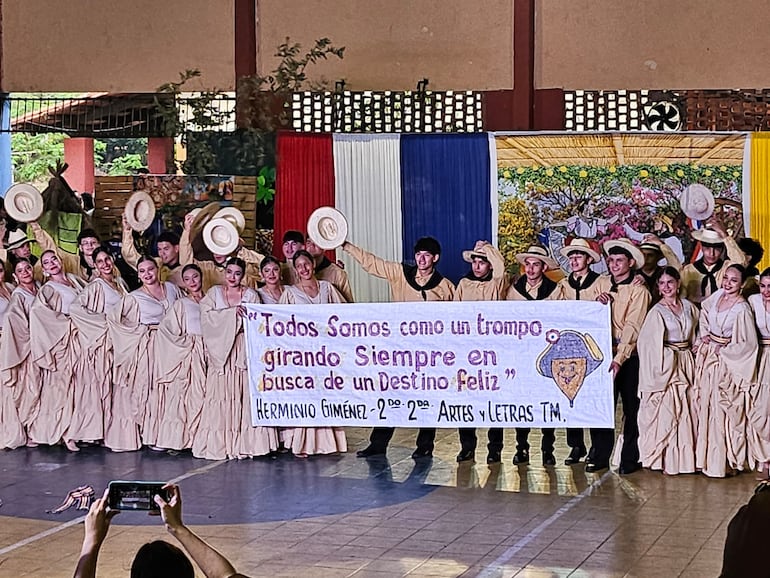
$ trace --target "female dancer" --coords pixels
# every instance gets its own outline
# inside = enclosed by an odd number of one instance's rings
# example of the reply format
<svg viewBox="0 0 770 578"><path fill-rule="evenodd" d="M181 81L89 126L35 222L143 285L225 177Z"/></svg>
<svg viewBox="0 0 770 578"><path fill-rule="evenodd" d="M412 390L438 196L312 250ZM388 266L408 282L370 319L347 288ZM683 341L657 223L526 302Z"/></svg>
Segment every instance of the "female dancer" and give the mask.
<svg viewBox="0 0 770 578"><path fill-rule="evenodd" d="M31 342L31 356L40 369L41 389L38 413L29 425L29 439L35 443L53 445L63 441L69 451L80 451L69 432L73 412L74 394L74 375L73 366L79 355L79 348L73 334L73 327L69 314L72 303L76 300L81 286L75 281L75 277L66 274L56 253L50 249L41 254L40 261L46 281L39 291L30 309L30 327L36 336Z"/></svg>
<svg viewBox="0 0 770 578"><path fill-rule="evenodd" d="M750 391L750 400L747 412L748 426L747 432L748 440L749 463L759 471L758 477L766 480L770 475L769 467L770 457L770 268L766 268L760 275L759 284L760 293L750 296L748 300L753 312L759 335L759 359L757 367L757 378Z"/></svg>
<svg viewBox="0 0 770 578"><path fill-rule="evenodd" d="M137 263L137 270L142 286L124 297L121 303L108 314L108 325L114 353L114 379L111 421L106 425L105 444L115 451L128 451L140 449L141 444L156 447L161 402L158 385L155 379L155 339L157 327L177 299L179 294L176 286L169 282L161 283L158 277L158 267L155 259L149 256L142 256Z"/></svg>
<svg viewBox="0 0 770 578"><path fill-rule="evenodd" d="M192 448L192 440L198 425L203 402L206 372L205 354L201 327L200 302L204 296L202 290L203 275L200 268L193 263L183 267L181 276L185 287L185 295L176 301L160 325L156 338L157 381L160 389L161 409L156 446L176 451Z"/></svg>
<svg viewBox="0 0 770 578"><path fill-rule="evenodd" d="M311 255L305 250L298 250L293 257L293 262L298 278L297 283L286 288L279 301L283 304L309 304L332 303L345 303L344 297L328 282L316 279L314 275L315 271L315 262ZM322 454L328 454L348 451L344 429L340 427L319 427L317 428L288 428L282 431L282 440L285 446L293 452L295 456L303 458L309 455Z"/></svg>
<svg viewBox="0 0 770 578"><path fill-rule="evenodd" d="M639 381L640 407L638 420L640 433L639 446L643 466L669 474L690 473L695 472L695 426L696 400L694 396L694 359L691 349L695 338L699 312L689 300L679 298L680 275L676 268L668 266L663 269L656 282L660 299L649 311L640 332L637 347L640 363Z"/></svg>
<svg viewBox="0 0 770 578"><path fill-rule="evenodd" d="M69 433L70 438L77 441L94 442L104 439L105 424L111 421L112 370L113 354L107 326L106 314L120 303L129 290L122 278L115 275L114 261L109 251L103 247L99 247L91 254L95 265L93 280L86 285L70 308L70 317L76 330L75 335L79 345L79 358L75 364L75 389L73 413Z"/></svg>
<svg viewBox="0 0 770 578"><path fill-rule="evenodd" d="M245 458L269 454L278 448L278 437L274 427L252 426L250 398L243 327L245 309L242 304L260 302L256 291L242 284L247 265L241 258L229 258L225 268L225 283L211 288L201 302L201 327L208 358L204 403L198 428L193 441L193 455L200 458L211 459Z"/></svg>
<svg viewBox="0 0 770 578"><path fill-rule="evenodd" d="M751 307L741 295L740 291L745 279L745 269L740 265L731 265L725 271L721 288L703 301L700 317L700 339L693 348L697 348L696 367L696 378L699 400L698 432L696 446L696 467L709 477L724 477L744 469L747 458L746 423L746 396L755 378L758 340Z"/></svg>
<svg viewBox="0 0 770 578"><path fill-rule="evenodd" d="M272 256L267 256L260 262L260 272L265 285L257 290L262 304L277 304L284 293L285 289L281 281L281 271L280 262Z"/></svg>
<svg viewBox="0 0 770 578"><path fill-rule="evenodd" d="M26 436L18 414L12 388L6 387L5 378L5 371L0 376L0 448L8 448L12 449L23 445L26 441ZM10 306L11 298L14 286L5 281L5 263L0 261L2 272L0 276L0 332L5 323L6 313ZM3 340L0 333L0 342Z"/></svg>

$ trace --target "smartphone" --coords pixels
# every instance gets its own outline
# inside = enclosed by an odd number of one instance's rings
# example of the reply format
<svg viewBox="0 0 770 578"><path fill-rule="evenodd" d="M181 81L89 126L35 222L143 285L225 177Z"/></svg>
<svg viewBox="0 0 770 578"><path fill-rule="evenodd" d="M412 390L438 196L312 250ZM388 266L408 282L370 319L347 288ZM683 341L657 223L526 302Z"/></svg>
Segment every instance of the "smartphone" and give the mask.
<svg viewBox="0 0 770 578"><path fill-rule="evenodd" d="M109 483L108 502L109 508L114 510L157 511L161 508L154 502L154 498L157 494L167 501L169 500L168 490L164 489L165 483L161 482L135 481L112 481Z"/></svg>

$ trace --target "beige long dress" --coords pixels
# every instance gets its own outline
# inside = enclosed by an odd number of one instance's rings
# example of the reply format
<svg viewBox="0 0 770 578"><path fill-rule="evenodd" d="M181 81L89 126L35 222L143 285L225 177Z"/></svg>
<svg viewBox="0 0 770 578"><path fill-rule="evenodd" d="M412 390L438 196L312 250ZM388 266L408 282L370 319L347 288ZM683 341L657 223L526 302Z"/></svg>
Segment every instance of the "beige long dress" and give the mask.
<svg viewBox="0 0 770 578"><path fill-rule="evenodd" d="M720 289L702 302L699 331L701 335L710 335L711 342L699 346L696 358L696 380L699 398L698 432L696 446L696 467L709 477L725 477L727 469L744 470L747 458L746 421L746 399L755 378L758 340L751 306L745 301L740 301L728 310L717 312L717 303L724 291Z"/></svg>
<svg viewBox="0 0 770 578"><path fill-rule="evenodd" d="M30 354L31 348L31 337L28 314L36 296L22 287L18 287L12 292L3 327L3 338L0 342L0 379L4 387L11 388L19 420L26 429L36 415L39 408L40 385L40 373Z"/></svg>
<svg viewBox="0 0 770 578"><path fill-rule="evenodd" d="M78 342L74 335L69 313L72 304L77 298L79 287L74 287L54 281L48 281L41 287L30 309L30 328L35 337L31 342L31 357L40 369L41 388L38 411L28 427L28 436L33 442L52 445L63 441L70 427L74 403L74 378L73 365L79 354Z"/></svg>
<svg viewBox="0 0 770 578"><path fill-rule="evenodd" d="M304 456L322 454L329 454L347 451L347 444L345 432L342 427L300 427L281 429L281 435L284 446L297 456ZM287 286L278 303L285 304L311 304L334 303L345 303L344 298L335 287L326 281L319 280L319 293L314 297L310 297L298 286Z"/></svg>
<svg viewBox="0 0 770 578"><path fill-rule="evenodd" d="M104 439L105 424L111 420L112 367L113 363L112 343L109 338L106 314L119 304L124 296L128 294L128 289L122 279L118 278L117 288L100 278L96 278L83 289L70 309L70 317L76 330L75 335L78 342L79 356L74 365L75 385L73 413L68 437L73 440L92 442Z"/></svg>
<svg viewBox="0 0 770 578"><path fill-rule="evenodd" d="M155 342L157 371L156 378L159 387L160 409L156 446L176 450L192 448L192 440L199 423L204 397L206 374L206 363L201 324L200 305L188 297L182 297L176 301L159 326Z"/></svg>
<svg viewBox="0 0 770 578"><path fill-rule="evenodd" d="M6 371L1 371L0 376L0 448L14 449L25 444L27 440L24 428L20 419L14 396L14 381L8 381ZM5 326L6 314L10 306L10 300L0 296L0 327ZM2 344L3 339L0 335L0 355L4 354ZM6 285L10 292L14 291L12 286Z"/></svg>
<svg viewBox="0 0 770 578"><path fill-rule="evenodd" d="M758 469L763 463L770 462L770 315L765 308L760 294L754 294L749 297L748 301L754 313L755 321L759 334L759 356L756 380L752 386L747 397L748 405L746 409L747 415L748 459L751 466Z"/></svg>
<svg viewBox="0 0 770 578"><path fill-rule="evenodd" d="M157 300L141 288L130 293L107 315L109 332L113 347L113 382L111 418L105 427L105 445L116 451L130 451L139 449L142 445L155 446L159 424L160 406L159 387L155 380L155 340L157 327L178 297L178 288L170 282L165 282L165 299Z"/></svg>
<svg viewBox="0 0 770 578"><path fill-rule="evenodd" d="M199 425L194 437L192 449L194 457L216 460L253 457L268 454L278 448L278 437L276 429L272 427L252 426L250 396L247 373L245 342L241 318L237 314L237 308L226 303L222 286L211 287L201 302L201 326L208 359L204 402ZM259 298L255 290L246 287L240 303L259 303Z"/></svg>
<svg viewBox="0 0 770 578"><path fill-rule="evenodd" d="M693 473L695 469L695 453L697 401L694 388L694 358L691 349L696 333L699 311L692 303L683 299L681 313L677 314L660 302L653 306L642 325L637 343L640 364L639 377L640 407L638 417L640 458L644 467L662 471L668 474Z"/></svg>

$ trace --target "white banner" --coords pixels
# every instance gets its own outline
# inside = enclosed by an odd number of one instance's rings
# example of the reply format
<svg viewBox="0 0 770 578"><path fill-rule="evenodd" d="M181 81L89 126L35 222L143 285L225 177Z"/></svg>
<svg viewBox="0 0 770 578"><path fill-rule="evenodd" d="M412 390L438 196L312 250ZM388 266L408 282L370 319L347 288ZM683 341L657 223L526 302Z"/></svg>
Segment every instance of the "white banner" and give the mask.
<svg viewBox="0 0 770 578"><path fill-rule="evenodd" d="M486 301L482 302L450 302L305 305L247 305L246 336L253 425L298 426L495 427L614 427L613 383L609 369L612 358L609 307L592 301Z"/></svg>

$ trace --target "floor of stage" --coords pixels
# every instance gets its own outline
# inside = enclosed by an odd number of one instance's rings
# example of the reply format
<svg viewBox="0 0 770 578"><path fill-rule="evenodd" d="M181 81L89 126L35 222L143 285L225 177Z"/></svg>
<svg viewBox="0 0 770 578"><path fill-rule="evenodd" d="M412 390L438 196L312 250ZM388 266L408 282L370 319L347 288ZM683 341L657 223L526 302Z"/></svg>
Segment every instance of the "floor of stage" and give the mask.
<svg viewBox="0 0 770 578"><path fill-rule="evenodd" d="M486 466L485 430L481 430L476 464L454 462L459 447L456 430L439 430L433 460L411 460L415 430L398 430L386 459L356 459L355 450L365 445L367 430L349 429L350 454L301 460L288 457L229 462L208 462L183 454L172 456L148 451L117 454L95 447L71 455L62 448L27 448L0 453L0 577L71 577L82 540L82 511L71 509L57 515L45 512L58 506L70 490L88 483L100 493L110 479L178 480L183 490L185 522L228 557L239 571L251 576L290 577L453 577L717 576L728 522L740 505L746 502L756 483L751 472L726 480L712 480L699 475L670 476L644 471L621 477L614 473L587 474L581 466L562 466L567 452L562 431L557 430L557 466L544 469L537 451L528 467L511 464L515 443L513 430L507 431L503 465ZM144 542L168 537L156 518L124 511L116 518L99 559L99 577L127 576L134 552ZM539 447L539 430L531 431L532 449Z"/></svg>

